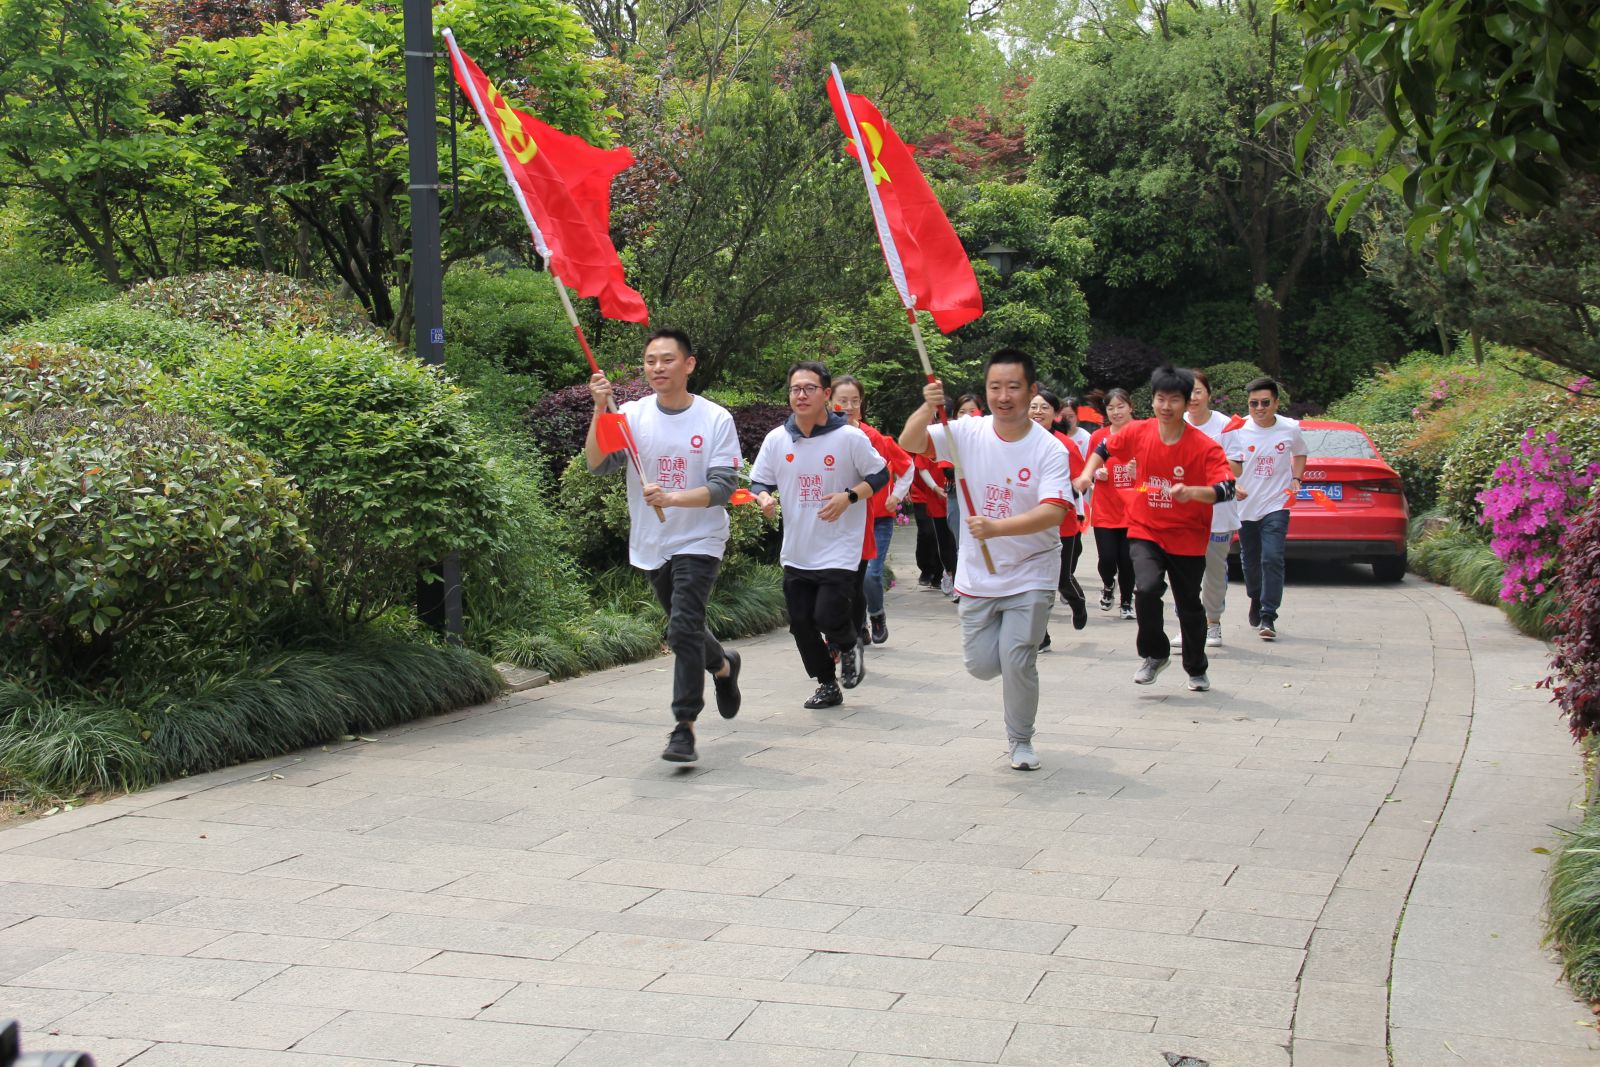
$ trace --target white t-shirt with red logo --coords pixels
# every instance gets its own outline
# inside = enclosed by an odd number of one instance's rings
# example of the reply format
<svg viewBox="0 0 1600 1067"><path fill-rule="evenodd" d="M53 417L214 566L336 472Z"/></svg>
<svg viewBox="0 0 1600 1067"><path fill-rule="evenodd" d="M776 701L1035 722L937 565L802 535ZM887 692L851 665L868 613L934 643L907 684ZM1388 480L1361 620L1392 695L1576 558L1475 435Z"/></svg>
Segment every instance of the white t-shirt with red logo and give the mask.
<svg viewBox="0 0 1600 1067"><path fill-rule="evenodd" d="M827 523L819 515L829 495L847 491L887 465L863 431L846 424L822 434L808 437L792 437L785 423L771 431L764 440L750 472L750 482L777 486L782 518L783 538L780 559L784 566L807 571L833 569L856 570L861 561L869 507L869 497L849 506L841 518Z"/></svg>
<svg viewBox="0 0 1600 1067"><path fill-rule="evenodd" d="M1278 415L1271 427L1261 428L1252 418L1242 427L1225 435L1224 445L1228 460L1241 464L1241 472L1236 480L1238 488L1249 494L1236 504L1240 521L1258 521L1289 506L1288 493L1293 476L1293 457L1308 455L1298 421Z"/></svg>
<svg viewBox="0 0 1600 1067"><path fill-rule="evenodd" d="M1213 534L1235 531L1241 527L1234 502L1224 501L1214 505L1212 511L1211 530ZM1202 425L1193 422L1189 413L1185 413L1185 421L1222 446L1226 454L1227 445L1223 438L1223 428L1231 421L1229 417L1213 409L1207 422Z"/></svg>
<svg viewBox="0 0 1600 1067"><path fill-rule="evenodd" d="M928 432L938 461L952 461L949 436L954 435L963 474L970 489L976 514L998 519L1023 515L1046 501L1072 509L1068 452L1050 431L1029 422L1029 432L1015 443L1003 440L995 430L993 417L951 419L947 426L932 425ZM960 595L987 598L1002 597L1033 590L1056 590L1062 557L1058 528L1053 525L1033 534L992 538L986 542L997 572L989 575L980 547L962 521L955 588Z"/></svg>
<svg viewBox="0 0 1600 1067"><path fill-rule="evenodd" d="M653 481L669 492L705 487L708 467L731 467L737 470L741 463L740 447L733 418L725 408L696 395L688 408L678 413L664 413L654 395L622 404L620 410L627 418L647 481ZM640 478L629 462L626 475L630 518L629 554L632 566L654 571L675 555L723 556L729 533L729 519L725 508L664 508L665 522L659 520L654 510L644 503Z"/></svg>

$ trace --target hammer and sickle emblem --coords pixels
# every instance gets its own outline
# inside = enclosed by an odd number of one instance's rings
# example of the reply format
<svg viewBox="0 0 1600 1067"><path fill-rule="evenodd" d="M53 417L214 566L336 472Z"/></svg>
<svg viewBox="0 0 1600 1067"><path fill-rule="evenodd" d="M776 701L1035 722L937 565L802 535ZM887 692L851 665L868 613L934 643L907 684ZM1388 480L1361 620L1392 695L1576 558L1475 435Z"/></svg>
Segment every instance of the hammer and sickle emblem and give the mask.
<svg viewBox="0 0 1600 1067"><path fill-rule="evenodd" d="M518 163L526 164L538 153L538 145L525 131L517 114L496 87L489 84L489 105L499 120L501 137L506 149Z"/></svg>
<svg viewBox="0 0 1600 1067"><path fill-rule="evenodd" d="M858 124L868 145L870 156L872 174L875 186L886 181L891 181L890 175L881 163L880 154L883 143L883 137L881 133L872 123L863 121Z"/></svg>

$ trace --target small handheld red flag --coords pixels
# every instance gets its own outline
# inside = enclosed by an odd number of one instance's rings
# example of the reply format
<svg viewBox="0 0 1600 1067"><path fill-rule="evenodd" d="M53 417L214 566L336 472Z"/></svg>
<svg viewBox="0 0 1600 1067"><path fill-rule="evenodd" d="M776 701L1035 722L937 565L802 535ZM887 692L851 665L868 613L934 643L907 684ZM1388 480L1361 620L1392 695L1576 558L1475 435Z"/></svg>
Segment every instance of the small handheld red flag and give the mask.
<svg viewBox="0 0 1600 1067"><path fill-rule="evenodd" d="M1222 433L1232 432L1246 426L1246 421L1242 416L1234 415L1229 420L1222 429Z"/></svg>
<svg viewBox="0 0 1600 1067"><path fill-rule="evenodd" d="M635 162L628 148L602 149L556 129L511 106L483 72L458 46L450 29L444 29L454 74L487 130L528 224L538 253L547 260L551 272L586 297L598 297L601 313L608 318L644 323L649 316L642 296L626 284L623 268L609 235L610 188L613 178Z"/></svg>
<svg viewBox="0 0 1600 1067"><path fill-rule="evenodd" d="M737 505L754 504L756 499L749 489L741 487L735 490L732 494L729 501L729 505Z"/></svg>
<svg viewBox="0 0 1600 1067"><path fill-rule="evenodd" d="M623 451L631 452L631 436L625 415L619 412L604 411L597 414L595 428L596 442L601 452L608 454Z"/></svg>

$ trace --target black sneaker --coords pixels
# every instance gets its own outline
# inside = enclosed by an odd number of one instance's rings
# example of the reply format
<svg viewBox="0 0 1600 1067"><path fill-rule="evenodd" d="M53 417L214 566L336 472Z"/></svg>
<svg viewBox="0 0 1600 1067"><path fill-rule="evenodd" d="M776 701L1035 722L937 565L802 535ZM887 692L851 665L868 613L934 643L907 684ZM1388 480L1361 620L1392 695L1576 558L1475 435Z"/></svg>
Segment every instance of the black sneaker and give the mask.
<svg viewBox="0 0 1600 1067"><path fill-rule="evenodd" d="M804 702L804 707L810 709L818 709L838 706L843 703L842 693L838 685L833 682L825 682L820 684L812 697Z"/></svg>
<svg viewBox="0 0 1600 1067"><path fill-rule="evenodd" d="M1042 652L1048 650L1051 646L1051 637L1047 630L1039 646L1039 651Z"/></svg>
<svg viewBox="0 0 1600 1067"><path fill-rule="evenodd" d="M1063 600L1070 606L1072 614L1072 623L1075 630L1081 630L1086 627L1088 615L1086 601L1081 590L1066 589L1061 592Z"/></svg>
<svg viewBox="0 0 1600 1067"><path fill-rule="evenodd" d="M683 763L695 762L698 758L695 748L693 730L687 723L681 722L674 728L667 745L661 756L664 761Z"/></svg>
<svg viewBox="0 0 1600 1067"><path fill-rule="evenodd" d="M724 654L729 670L727 677L713 677L713 682L719 714L726 719L733 719L738 713L742 703L742 695L738 685L738 678L741 670L742 662L739 652L725 649Z"/></svg>
<svg viewBox="0 0 1600 1067"><path fill-rule="evenodd" d="M840 684L846 689L852 689L859 685L865 676L865 643L850 648L840 650Z"/></svg>
<svg viewBox="0 0 1600 1067"><path fill-rule="evenodd" d="M878 614L869 617L871 626L871 644L883 644L887 642L888 632L886 614Z"/></svg>
<svg viewBox="0 0 1600 1067"><path fill-rule="evenodd" d="M1259 601L1252 599L1249 608L1247 621L1251 628L1259 628L1261 621L1261 610Z"/></svg>
<svg viewBox="0 0 1600 1067"><path fill-rule="evenodd" d="M858 646L863 647L871 643L871 632L869 628L864 627L857 631L858 642Z"/></svg>

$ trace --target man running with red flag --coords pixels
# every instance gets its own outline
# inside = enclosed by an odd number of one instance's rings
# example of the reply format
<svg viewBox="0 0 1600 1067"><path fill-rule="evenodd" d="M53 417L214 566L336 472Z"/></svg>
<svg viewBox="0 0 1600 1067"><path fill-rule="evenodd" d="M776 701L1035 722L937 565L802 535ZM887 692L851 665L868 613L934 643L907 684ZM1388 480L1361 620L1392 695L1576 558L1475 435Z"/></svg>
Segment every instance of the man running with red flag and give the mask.
<svg viewBox="0 0 1600 1067"><path fill-rule="evenodd" d="M1038 390L1034 360L1024 353L1008 348L992 355L985 366L986 395L991 415L933 424L945 402L942 383L935 380L924 388L924 404L909 417L899 441L912 454L930 452L938 461L951 458L953 444L965 459L977 513L964 518L956 579L965 665L970 674L986 681L1000 676L1010 764L1016 770L1035 770L1041 765L1032 744L1039 694L1037 657L1057 590L1061 565L1058 530L1072 505L1068 454L1051 433L1031 420L1028 406ZM991 574L978 547L987 541L995 566Z"/></svg>
<svg viewBox="0 0 1600 1067"><path fill-rule="evenodd" d="M626 403L614 416L608 411L614 389L602 373L594 374L589 387L596 407L584 447L588 469L600 475L626 469L630 520L629 563L648 573L652 589L668 617L667 642L675 657L672 710L676 724L661 758L675 763L696 761L695 723L704 708L705 673L713 674L718 712L729 719L740 711L739 653L721 646L706 624L706 606L723 559L730 526L725 506L735 492L742 455L732 416L721 406L689 392L688 381L696 363L688 335L673 329L653 331L644 349L642 369L655 395ZM632 444L640 466L625 466L620 446ZM619 442L604 428L609 422L626 438Z"/></svg>

